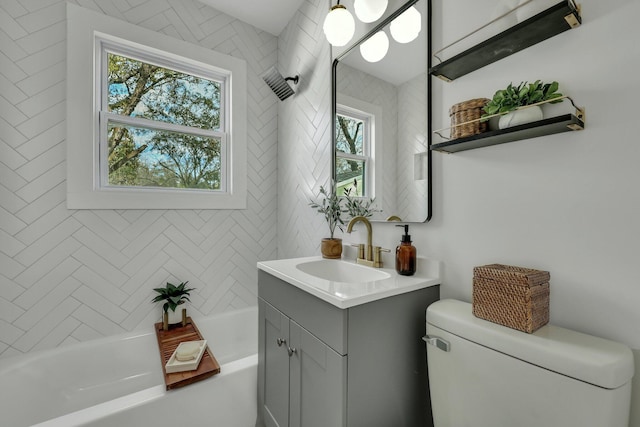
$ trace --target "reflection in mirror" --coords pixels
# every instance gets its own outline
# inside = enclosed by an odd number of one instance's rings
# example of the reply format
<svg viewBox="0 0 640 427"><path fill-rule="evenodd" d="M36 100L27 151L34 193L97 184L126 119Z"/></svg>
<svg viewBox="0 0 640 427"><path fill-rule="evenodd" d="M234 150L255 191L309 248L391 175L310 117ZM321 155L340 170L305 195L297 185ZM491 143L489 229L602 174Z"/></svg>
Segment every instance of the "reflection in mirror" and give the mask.
<svg viewBox="0 0 640 427"><path fill-rule="evenodd" d="M373 220L386 220L390 217L400 218L404 222L424 222L430 218L431 177L429 142L427 53L428 49L427 0L412 1L401 5L403 9L415 8L420 14L421 28L416 39L405 43L397 42L389 28L394 14L381 21L369 35L385 33L388 39L388 51L382 59L373 63L365 60L359 47L365 40L366 36L345 52L339 55L334 62L334 109L335 115L334 142L334 177L337 193L348 197L348 206L352 208L351 215L363 214Z"/></svg>

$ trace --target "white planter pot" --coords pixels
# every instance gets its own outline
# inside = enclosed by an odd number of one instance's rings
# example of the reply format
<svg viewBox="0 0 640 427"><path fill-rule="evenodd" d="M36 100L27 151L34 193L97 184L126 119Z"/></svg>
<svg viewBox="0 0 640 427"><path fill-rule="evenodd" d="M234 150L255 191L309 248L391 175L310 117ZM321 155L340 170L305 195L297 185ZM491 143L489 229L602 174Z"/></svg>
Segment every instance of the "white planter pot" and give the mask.
<svg viewBox="0 0 640 427"><path fill-rule="evenodd" d="M502 129L536 121L543 119L543 114L542 110L540 106L533 106L516 110L515 110L500 117L499 122L499 128Z"/></svg>
<svg viewBox="0 0 640 427"><path fill-rule="evenodd" d="M170 325L180 323L182 322L182 309L186 307L184 305L179 305L174 312L170 308L168 311L168 324Z"/></svg>

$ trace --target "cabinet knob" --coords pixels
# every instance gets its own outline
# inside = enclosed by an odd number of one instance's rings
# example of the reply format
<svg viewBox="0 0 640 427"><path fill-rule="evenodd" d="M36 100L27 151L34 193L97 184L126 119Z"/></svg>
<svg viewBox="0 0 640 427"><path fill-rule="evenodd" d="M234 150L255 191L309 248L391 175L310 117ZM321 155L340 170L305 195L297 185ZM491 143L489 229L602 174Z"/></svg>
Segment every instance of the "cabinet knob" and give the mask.
<svg viewBox="0 0 640 427"><path fill-rule="evenodd" d="M284 344L286 344L286 339L278 338L277 338L276 342L279 347L283 345Z"/></svg>
<svg viewBox="0 0 640 427"><path fill-rule="evenodd" d="M293 354L297 353L297 349L296 348L288 347L288 354L290 358Z"/></svg>

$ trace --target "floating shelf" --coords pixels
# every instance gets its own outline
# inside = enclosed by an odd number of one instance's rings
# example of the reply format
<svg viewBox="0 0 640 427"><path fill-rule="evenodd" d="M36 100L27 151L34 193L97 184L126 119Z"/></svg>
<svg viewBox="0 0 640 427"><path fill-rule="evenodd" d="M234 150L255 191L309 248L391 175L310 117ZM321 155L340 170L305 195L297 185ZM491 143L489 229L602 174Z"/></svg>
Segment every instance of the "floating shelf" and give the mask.
<svg viewBox="0 0 640 427"><path fill-rule="evenodd" d="M504 129L496 130L431 145L431 150L450 153L469 150L479 148L531 138L564 132L584 129L584 121L572 114L566 114L559 116L545 119Z"/></svg>
<svg viewBox="0 0 640 427"><path fill-rule="evenodd" d="M571 0L563 0L563 1L528 19L431 68L429 73L446 81L450 81L497 61L517 52L563 32L581 25L580 8Z"/></svg>

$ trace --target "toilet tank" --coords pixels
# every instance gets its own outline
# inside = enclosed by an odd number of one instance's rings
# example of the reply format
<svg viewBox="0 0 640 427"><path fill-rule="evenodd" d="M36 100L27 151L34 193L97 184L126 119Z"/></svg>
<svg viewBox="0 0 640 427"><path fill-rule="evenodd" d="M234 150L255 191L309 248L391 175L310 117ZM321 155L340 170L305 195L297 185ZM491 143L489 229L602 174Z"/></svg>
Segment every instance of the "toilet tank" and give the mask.
<svg viewBox="0 0 640 427"><path fill-rule="evenodd" d="M473 317L471 304L454 300L441 300L429 306L426 313L427 353L430 390L435 427L628 427L631 392L631 381L634 371L632 351L622 344L547 324L532 335Z"/></svg>

